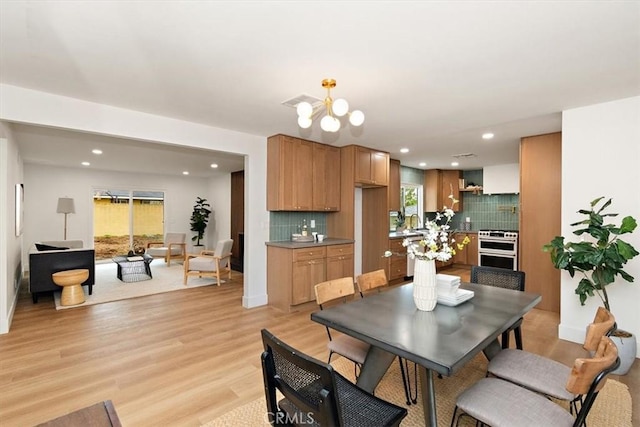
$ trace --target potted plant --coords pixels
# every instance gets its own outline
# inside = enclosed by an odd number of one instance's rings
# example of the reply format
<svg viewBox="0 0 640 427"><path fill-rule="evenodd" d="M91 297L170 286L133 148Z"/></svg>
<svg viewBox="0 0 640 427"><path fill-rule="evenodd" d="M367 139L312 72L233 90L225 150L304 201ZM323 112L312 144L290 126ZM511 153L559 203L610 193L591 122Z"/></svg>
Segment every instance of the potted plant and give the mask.
<svg viewBox="0 0 640 427"><path fill-rule="evenodd" d="M207 199L197 197L196 203L195 203L191 217L191 231L198 233L190 239L196 242L195 246L203 246L199 243L203 238L208 222L211 212L209 203L207 203Z"/></svg>
<svg viewBox="0 0 640 427"><path fill-rule="evenodd" d="M591 296L597 295L602 301L606 309L611 311L606 287L615 282L617 276L628 282L633 282L634 278L623 270L624 265L630 260L639 254L633 246L619 238L620 235L632 233L637 226L636 220L629 215L623 218L620 226L610 223L605 223L606 217L616 217L618 213L604 213L611 203L611 199L607 200L602 206L597 207L604 197L600 197L592 201L589 210L578 210L587 218L569 225L579 227L572 232L575 236L583 236L580 242L565 242L565 237L557 236L548 244L544 246L543 250L550 253L551 259L555 268L568 271L572 279L577 272L582 276L574 292L579 296L581 305L585 305L585 301ZM635 358L636 350L636 342L631 333L617 329L611 336L631 339L622 341L618 346L621 360L621 366L615 373L624 374L628 371ZM626 352L631 359L622 360ZM585 234L592 237L584 240Z"/></svg>

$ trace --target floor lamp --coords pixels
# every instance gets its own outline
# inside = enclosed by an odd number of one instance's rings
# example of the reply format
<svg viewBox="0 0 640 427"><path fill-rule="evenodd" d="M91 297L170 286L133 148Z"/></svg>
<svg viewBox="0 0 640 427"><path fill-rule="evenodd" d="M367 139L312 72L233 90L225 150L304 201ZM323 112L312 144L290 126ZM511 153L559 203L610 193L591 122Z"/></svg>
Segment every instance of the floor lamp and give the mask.
<svg viewBox="0 0 640 427"><path fill-rule="evenodd" d="M57 213L64 213L64 240L67 240L67 215L71 213L75 213L75 207L73 198L63 198L59 198L57 206Z"/></svg>

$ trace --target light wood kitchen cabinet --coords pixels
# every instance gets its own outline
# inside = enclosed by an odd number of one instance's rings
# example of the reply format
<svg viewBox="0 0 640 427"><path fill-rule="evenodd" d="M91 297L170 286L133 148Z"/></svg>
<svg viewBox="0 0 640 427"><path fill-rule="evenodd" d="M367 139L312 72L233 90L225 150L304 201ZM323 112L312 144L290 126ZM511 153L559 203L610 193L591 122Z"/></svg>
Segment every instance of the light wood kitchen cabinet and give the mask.
<svg viewBox="0 0 640 427"><path fill-rule="evenodd" d="M400 211L401 207L400 193L401 187L401 178L400 169L401 163L397 160L391 159L389 163L389 183L387 191L388 191L388 211Z"/></svg>
<svg viewBox="0 0 640 427"><path fill-rule="evenodd" d="M294 262L292 268L292 281L291 292L292 296L291 301L292 306L315 300L315 295L314 288L316 284L326 280L326 253L325 248L320 249L297 249L293 251L293 256Z"/></svg>
<svg viewBox="0 0 640 427"><path fill-rule="evenodd" d="M562 149L561 132L522 138L520 146L520 198L519 241L519 270L524 271L526 275L526 291L541 294L543 299L536 308L560 313L561 272L550 262L549 254L540 249L556 236L561 234L561 211Z"/></svg>
<svg viewBox="0 0 640 427"><path fill-rule="evenodd" d="M314 143L313 146L313 211L340 211L340 174L341 156L339 148L330 146L324 144Z"/></svg>
<svg viewBox="0 0 640 427"><path fill-rule="evenodd" d="M404 279L407 272L407 258L406 249L402 244L404 239L400 238L395 239L389 239L389 250L394 254L388 258L387 276L389 281L392 281L398 279Z"/></svg>
<svg viewBox="0 0 640 427"><path fill-rule="evenodd" d="M340 243L340 244L299 248L269 245L267 247L267 288L269 304L287 312L295 310L297 305L315 301L314 286L322 281L343 277L354 277L354 243Z"/></svg>
<svg viewBox="0 0 640 427"><path fill-rule="evenodd" d="M458 170L443 170L433 169L425 171L424 193L425 209L426 212L435 212L442 211L444 207L451 207L451 199L448 197L452 194L454 198L459 201L453 207L454 212L462 211L462 201L459 188L459 181L462 177L462 171Z"/></svg>
<svg viewBox="0 0 640 427"><path fill-rule="evenodd" d="M369 149L364 147L356 146L356 166L355 183L363 187L370 186L387 186L389 183L389 154Z"/></svg>
<svg viewBox="0 0 640 427"><path fill-rule="evenodd" d="M470 241L462 250L458 250L456 246L456 254L453 258L453 264L474 265L478 265L478 251L477 232L460 232L454 234L457 243L461 243L465 237L468 237Z"/></svg>
<svg viewBox="0 0 640 427"><path fill-rule="evenodd" d="M346 244L344 245L335 245L327 247L326 270L326 280L332 280L344 277L354 277L354 244Z"/></svg>
<svg viewBox="0 0 640 427"><path fill-rule="evenodd" d="M287 211L311 211L313 206L313 143L308 141L283 135L276 135L268 138L267 183L267 209L274 211L280 210Z"/></svg>

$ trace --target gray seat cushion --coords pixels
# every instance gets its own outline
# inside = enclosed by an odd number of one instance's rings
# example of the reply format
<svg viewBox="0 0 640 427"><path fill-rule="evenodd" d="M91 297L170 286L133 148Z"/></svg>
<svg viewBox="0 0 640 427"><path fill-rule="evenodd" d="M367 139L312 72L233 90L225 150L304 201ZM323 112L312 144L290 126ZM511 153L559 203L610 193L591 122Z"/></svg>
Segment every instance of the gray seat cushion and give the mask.
<svg viewBox="0 0 640 427"><path fill-rule="evenodd" d="M565 409L541 395L532 392L509 382L496 378L483 378L460 395L457 400L457 406L466 413L481 421L494 427L508 427L573 426L574 417Z"/></svg>
<svg viewBox="0 0 640 427"><path fill-rule="evenodd" d="M341 355L356 363L363 364L370 346L366 343L350 336L333 333L333 338L328 344L328 349Z"/></svg>
<svg viewBox="0 0 640 427"><path fill-rule="evenodd" d="M562 400L570 401L574 399L575 395L567 391L565 387L571 372L571 368L560 363L533 353L514 349L503 349L489 362L488 372L495 376L520 385L537 392Z"/></svg>

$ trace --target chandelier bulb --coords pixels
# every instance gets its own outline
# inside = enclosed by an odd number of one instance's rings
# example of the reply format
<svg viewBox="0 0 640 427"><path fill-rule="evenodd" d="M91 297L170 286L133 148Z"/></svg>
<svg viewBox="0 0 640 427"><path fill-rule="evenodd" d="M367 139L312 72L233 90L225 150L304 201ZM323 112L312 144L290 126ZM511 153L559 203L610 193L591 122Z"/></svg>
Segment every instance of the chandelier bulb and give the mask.
<svg viewBox="0 0 640 427"><path fill-rule="evenodd" d="M307 117L299 116L298 120L298 124L300 128L306 129L310 127L312 124L312 119L309 117Z"/></svg>
<svg viewBox="0 0 640 427"><path fill-rule="evenodd" d="M308 118L311 117L313 109L311 104L307 102L301 102L297 105L296 110L299 117L304 117Z"/></svg>
<svg viewBox="0 0 640 427"><path fill-rule="evenodd" d="M362 125L365 119L363 112L359 110L354 110L356 111L351 112L349 118L350 123L354 126L358 126Z"/></svg>
<svg viewBox="0 0 640 427"><path fill-rule="evenodd" d="M348 102L344 99L341 98L334 101L332 107L333 112L336 116L341 117L348 113L349 107Z"/></svg>

